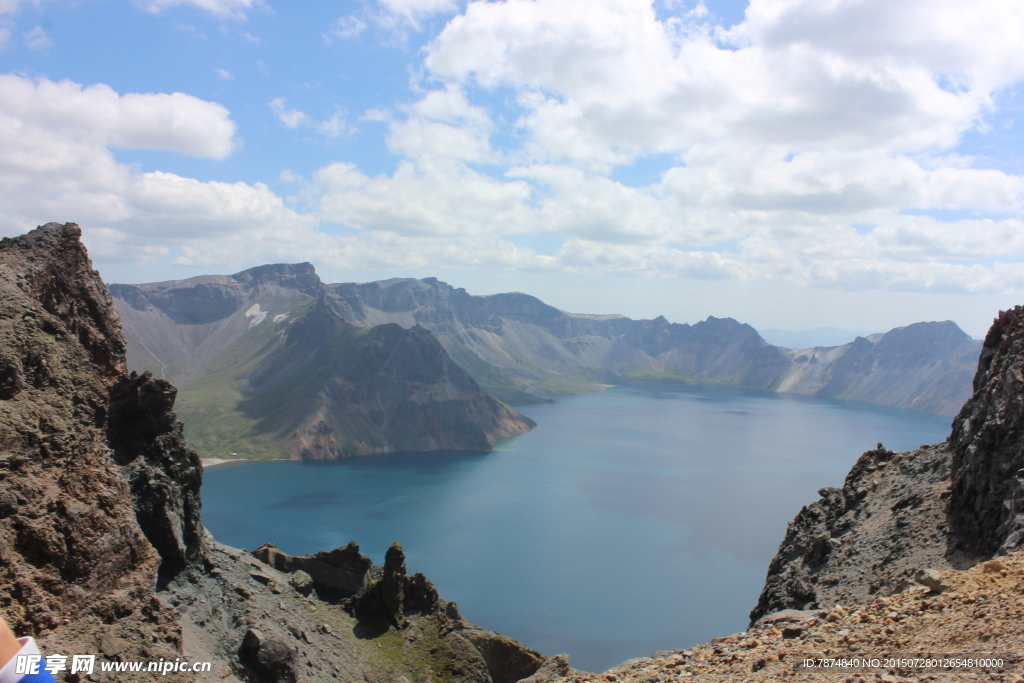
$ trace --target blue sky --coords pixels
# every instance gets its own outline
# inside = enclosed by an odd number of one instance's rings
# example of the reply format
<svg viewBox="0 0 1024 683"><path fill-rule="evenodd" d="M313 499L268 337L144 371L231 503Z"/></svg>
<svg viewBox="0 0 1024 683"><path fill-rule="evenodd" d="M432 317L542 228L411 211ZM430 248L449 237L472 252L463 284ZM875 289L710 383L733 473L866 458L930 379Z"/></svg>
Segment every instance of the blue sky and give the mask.
<svg viewBox="0 0 1024 683"><path fill-rule="evenodd" d="M141 282L230 272L267 262L311 260L327 281L436 276L476 294L524 290L566 310L695 321L710 315L734 317L764 328L807 329L819 326L882 330L923 319L952 319L978 337L999 309L1024 302L1024 170L1021 131L1024 11L1017 3L943 0L772 0L699 2L675 0L513 0L467 3L454 0L370 0L330 3L278 3L253 0L0 0L0 234L15 235L50 220L78 222L97 267L108 281Z"/></svg>

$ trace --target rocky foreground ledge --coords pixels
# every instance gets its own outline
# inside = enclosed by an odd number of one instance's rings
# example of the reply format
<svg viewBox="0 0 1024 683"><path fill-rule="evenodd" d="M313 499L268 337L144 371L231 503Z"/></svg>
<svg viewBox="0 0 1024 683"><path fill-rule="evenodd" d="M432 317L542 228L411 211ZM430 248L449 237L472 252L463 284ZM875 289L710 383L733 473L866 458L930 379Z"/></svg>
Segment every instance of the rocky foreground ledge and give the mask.
<svg viewBox="0 0 1024 683"><path fill-rule="evenodd" d="M534 683L650 683L666 681L700 681L711 683L830 681L853 683L878 681L882 683L968 681L1024 683L1024 553L1017 553L991 560L966 571L922 571L920 578L929 585L917 584L900 593L861 605L831 605L821 610L787 610L764 616L749 630L688 649L656 653L655 657L630 660L600 675L572 671L566 662L555 657L527 682ZM932 659L977 659L984 665L974 666L946 662L947 666L928 666ZM824 659L841 665L845 659L847 666L822 666ZM807 667L804 660L814 660L815 666ZM880 660L862 667L863 660Z"/></svg>

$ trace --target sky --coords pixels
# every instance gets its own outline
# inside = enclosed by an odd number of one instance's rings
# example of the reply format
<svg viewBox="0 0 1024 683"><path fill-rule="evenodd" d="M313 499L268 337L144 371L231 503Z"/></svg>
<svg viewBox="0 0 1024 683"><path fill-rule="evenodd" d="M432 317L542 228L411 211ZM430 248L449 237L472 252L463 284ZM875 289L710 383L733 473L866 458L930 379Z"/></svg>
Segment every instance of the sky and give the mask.
<svg viewBox="0 0 1024 683"><path fill-rule="evenodd" d="M367 0L316 3L249 0L0 0L0 235L13 236L50 221L79 223L95 265L108 282L148 282L239 271L262 263L311 261L326 282L434 276L477 295L522 290L564 310L688 322L728 315L758 327L799 330L822 326L881 331L918 321L951 319L979 338L998 311L1024 302L1024 49L1024 4L1014 0L599 0Z"/></svg>

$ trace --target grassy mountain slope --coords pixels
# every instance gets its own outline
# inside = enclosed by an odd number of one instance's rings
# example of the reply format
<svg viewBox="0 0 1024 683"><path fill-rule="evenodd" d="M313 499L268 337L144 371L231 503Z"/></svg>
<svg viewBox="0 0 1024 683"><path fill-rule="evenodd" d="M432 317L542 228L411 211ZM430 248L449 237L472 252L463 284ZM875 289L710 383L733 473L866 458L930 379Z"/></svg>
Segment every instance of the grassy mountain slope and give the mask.
<svg viewBox="0 0 1024 683"><path fill-rule="evenodd" d="M419 326L408 330L394 324L358 328L341 319L321 298L309 301L277 323L267 319L252 327L210 362L205 375L181 388L179 413L188 426L188 437L201 452L216 457L323 459L390 451L490 449L494 441L527 431L534 424L486 394L467 373L452 361L430 333Z"/></svg>

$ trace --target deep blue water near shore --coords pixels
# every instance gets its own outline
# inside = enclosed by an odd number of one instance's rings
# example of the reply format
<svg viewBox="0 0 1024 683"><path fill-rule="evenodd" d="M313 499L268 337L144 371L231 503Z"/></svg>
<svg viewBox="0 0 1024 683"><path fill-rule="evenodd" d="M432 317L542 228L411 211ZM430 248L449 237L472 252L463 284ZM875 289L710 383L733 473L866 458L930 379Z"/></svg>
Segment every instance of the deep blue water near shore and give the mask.
<svg viewBox="0 0 1024 683"><path fill-rule="evenodd" d="M819 487L839 485L857 456L880 441L895 451L944 440L952 419L856 403L743 390L658 384L621 387L520 409L539 423L535 430L502 443L494 453L439 452L384 455L324 463L276 462L231 464L206 471L203 489L203 521L220 542L251 549L271 539L285 552L300 554L333 548L355 539L378 565L392 540L403 543L410 572L422 571L474 623L512 636L548 655L567 651L575 667L599 672L623 660L674 647L685 647L744 629L787 523L803 505L816 500Z"/></svg>

